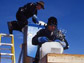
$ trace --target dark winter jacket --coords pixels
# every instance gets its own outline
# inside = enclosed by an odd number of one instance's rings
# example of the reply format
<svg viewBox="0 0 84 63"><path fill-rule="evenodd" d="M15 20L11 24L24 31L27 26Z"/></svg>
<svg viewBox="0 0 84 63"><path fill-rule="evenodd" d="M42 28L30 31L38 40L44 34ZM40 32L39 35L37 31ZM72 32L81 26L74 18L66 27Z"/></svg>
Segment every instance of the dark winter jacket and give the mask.
<svg viewBox="0 0 84 63"><path fill-rule="evenodd" d="M39 45L41 43L38 42L38 38L43 36L47 37L50 41L55 41L57 39L62 41L64 38L65 44L66 42L66 47L64 47L64 49L68 49L68 45L69 46L65 38L59 34L59 30L54 30L56 31L52 32L47 29L41 29L41 30L37 32L37 34L33 37L32 42L33 45Z"/></svg>
<svg viewBox="0 0 84 63"><path fill-rule="evenodd" d="M31 17L35 14L37 15L37 11L36 6L38 4L34 3L29 3L27 4L22 7L20 7L17 13L21 13L21 12L25 15L27 19Z"/></svg>

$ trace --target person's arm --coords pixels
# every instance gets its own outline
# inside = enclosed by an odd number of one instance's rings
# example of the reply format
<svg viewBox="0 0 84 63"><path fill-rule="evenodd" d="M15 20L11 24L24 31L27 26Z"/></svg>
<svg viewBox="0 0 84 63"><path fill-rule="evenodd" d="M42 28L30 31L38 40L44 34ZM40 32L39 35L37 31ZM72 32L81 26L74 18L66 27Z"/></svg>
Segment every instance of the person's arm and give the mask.
<svg viewBox="0 0 84 63"><path fill-rule="evenodd" d="M30 11L31 11L33 16L32 17L32 21L36 24L40 23L39 22L38 20L37 13L36 4L34 2L31 6Z"/></svg>
<svg viewBox="0 0 84 63"><path fill-rule="evenodd" d="M60 43L65 45L63 46L64 50L69 48L69 45L66 39L65 40L65 35L60 31L58 31L58 39L62 42Z"/></svg>
<svg viewBox="0 0 84 63"><path fill-rule="evenodd" d="M65 38L63 39L66 45L64 48L64 50L65 50L69 48L69 45L66 39Z"/></svg>
<svg viewBox="0 0 84 63"><path fill-rule="evenodd" d="M46 42L48 42L48 38L42 34L44 33L45 35L44 29L42 29L38 32L37 33L32 39L32 44L35 45L40 45Z"/></svg>
<svg viewBox="0 0 84 63"><path fill-rule="evenodd" d="M58 42L63 46L64 50L68 49L69 47L69 45L66 39L64 37L63 39L57 38L61 41Z"/></svg>
<svg viewBox="0 0 84 63"><path fill-rule="evenodd" d="M38 35L35 35L32 39L32 44L34 45L38 45Z"/></svg>
<svg viewBox="0 0 84 63"><path fill-rule="evenodd" d="M42 30L43 32L42 28L41 30L37 32L37 33L32 39L32 44L34 45L38 45L39 43L38 38L42 36Z"/></svg>
<svg viewBox="0 0 84 63"><path fill-rule="evenodd" d="M38 18L36 14L34 14L32 18L33 22L37 24L39 23L39 22Z"/></svg>

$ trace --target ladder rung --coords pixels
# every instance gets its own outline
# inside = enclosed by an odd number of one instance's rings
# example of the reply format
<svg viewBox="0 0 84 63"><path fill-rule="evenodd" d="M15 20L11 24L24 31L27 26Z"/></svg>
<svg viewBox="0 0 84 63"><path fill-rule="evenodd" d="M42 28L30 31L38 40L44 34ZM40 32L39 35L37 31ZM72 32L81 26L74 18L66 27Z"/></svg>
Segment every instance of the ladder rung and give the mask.
<svg viewBox="0 0 84 63"><path fill-rule="evenodd" d="M15 54L7 53L0 53L0 55L7 55L11 56Z"/></svg>
<svg viewBox="0 0 84 63"><path fill-rule="evenodd" d="M11 59L11 57L0 57L0 59Z"/></svg>
<svg viewBox="0 0 84 63"><path fill-rule="evenodd" d="M0 48L0 50L10 50L12 49L6 48Z"/></svg>
<svg viewBox="0 0 84 63"><path fill-rule="evenodd" d="M12 46L13 46L13 44L7 43L0 43L0 45Z"/></svg>
<svg viewBox="0 0 84 63"><path fill-rule="evenodd" d="M0 33L0 36L1 34L4 38L5 35L5 37L9 37L14 36L12 34L8 34Z"/></svg>

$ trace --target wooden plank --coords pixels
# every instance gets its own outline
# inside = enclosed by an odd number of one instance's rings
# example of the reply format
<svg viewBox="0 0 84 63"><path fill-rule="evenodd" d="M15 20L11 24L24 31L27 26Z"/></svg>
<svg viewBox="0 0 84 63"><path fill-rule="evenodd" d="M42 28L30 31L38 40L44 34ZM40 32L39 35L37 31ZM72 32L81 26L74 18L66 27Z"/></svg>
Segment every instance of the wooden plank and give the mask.
<svg viewBox="0 0 84 63"><path fill-rule="evenodd" d="M42 61L48 60L46 62L43 63L84 63L84 55L79 55L79 54L48 54L46 55L46 58L45 57L41 59L39 63L42 63ZM44 58L45 58L45 59ZM44 59L44 60L43 59Z"/></svg>
<svg viewBox="0 0 84 63"><path fill-rule="evenodd" d="M27 56L25 60L25 63L33 63L34 59L34 58Z"/></svg>
<svg viewBox="0 0 84 63"><path fill-rule="evenodd" d="M40 63L47 63L47 55L43 57L39 62Z"/></svg>

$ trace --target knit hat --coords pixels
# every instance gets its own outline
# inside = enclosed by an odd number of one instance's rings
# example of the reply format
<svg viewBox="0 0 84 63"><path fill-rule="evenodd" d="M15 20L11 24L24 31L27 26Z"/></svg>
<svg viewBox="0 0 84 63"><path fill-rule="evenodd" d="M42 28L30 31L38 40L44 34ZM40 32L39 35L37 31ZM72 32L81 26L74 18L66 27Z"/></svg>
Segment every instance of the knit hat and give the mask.
<svg viewBox="0 0 84 63"><path fill-rule="evenodd" d="M47 26L48 25L53 25L57 26L57 18L53 17L50 17L48 20Z"/></svg>

